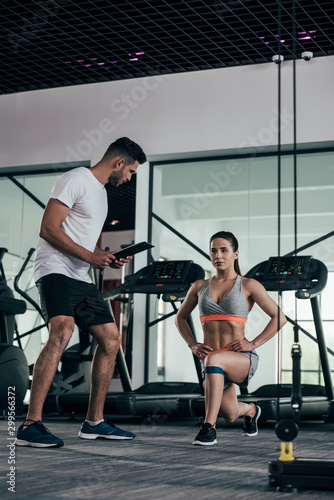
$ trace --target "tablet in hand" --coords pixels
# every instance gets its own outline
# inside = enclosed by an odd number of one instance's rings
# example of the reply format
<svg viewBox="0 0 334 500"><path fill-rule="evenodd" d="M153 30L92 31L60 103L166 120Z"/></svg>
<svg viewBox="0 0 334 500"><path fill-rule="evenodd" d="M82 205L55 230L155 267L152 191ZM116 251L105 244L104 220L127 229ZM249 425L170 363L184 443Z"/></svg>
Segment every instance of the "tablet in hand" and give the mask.
<svg viewBox="0 0 334 500"><path fill-rule="evenodd" d="M127 247L114 253L113 255L115 256L116 260L119 260L121 258L125 258L129 256L131 256L154 247L155 246L146 242L141 242L136 244ZM112 261L110 265L112 265L114 261Z"/></svg>

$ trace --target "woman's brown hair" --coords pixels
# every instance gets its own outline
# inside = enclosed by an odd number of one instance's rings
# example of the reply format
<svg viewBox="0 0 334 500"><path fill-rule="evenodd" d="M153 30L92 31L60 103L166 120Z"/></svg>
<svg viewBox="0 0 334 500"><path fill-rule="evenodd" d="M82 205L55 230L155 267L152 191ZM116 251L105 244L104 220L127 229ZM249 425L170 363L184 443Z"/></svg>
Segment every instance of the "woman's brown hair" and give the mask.
<svg viewBox="0 0 334 500"><path fill-rule="evenodd" d="M231 232L225 231L220 231L216 233L210 238L210 246L214 239L219 238L225 239L229 241L230 242L234 252L238 251L238 241L235 236ZM239 265L238 258L234 261L234 269L237 274L241 276L241 273Z"/></svg>

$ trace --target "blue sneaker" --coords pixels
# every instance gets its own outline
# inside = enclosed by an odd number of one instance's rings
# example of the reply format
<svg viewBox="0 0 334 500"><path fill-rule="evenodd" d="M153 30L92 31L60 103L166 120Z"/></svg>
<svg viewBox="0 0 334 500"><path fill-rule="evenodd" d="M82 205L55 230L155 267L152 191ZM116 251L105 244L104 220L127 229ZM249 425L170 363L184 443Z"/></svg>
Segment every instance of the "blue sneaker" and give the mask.
<svg viewBox="0 0 334 500"><path fill-rule="evenodd" d="M105 421L95 426L90 425L87 421L84 421L78 434L79 437L85 439L94 439L101 438L115 440L121 440L132 439L136 436L131 432L125 431L119 428L112 424L108 423Z"/></svg>
<svg viewBox="0 0 334 500"><path fill-rule="evenodd" d="M24 427L23 424L18 428L17 436L15 444L19 446L27 446L43 448L44 447L60 447L64 445L64 441L54 435L43 425L42 421L34 421L34 423L28 426Z"/></svg>

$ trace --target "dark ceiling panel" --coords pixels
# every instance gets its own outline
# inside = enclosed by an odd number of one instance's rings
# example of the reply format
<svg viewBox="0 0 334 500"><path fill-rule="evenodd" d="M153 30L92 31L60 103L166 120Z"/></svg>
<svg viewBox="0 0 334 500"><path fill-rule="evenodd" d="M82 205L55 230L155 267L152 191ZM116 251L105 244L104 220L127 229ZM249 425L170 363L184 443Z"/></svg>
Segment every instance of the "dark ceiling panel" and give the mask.
<svg viewBox="0 0 334 500"><path fill-rule="evenodd" d="M2 0L1 5L1 36L0 95L24 91L141 77L156 74L165 74L267 62L278 52L278 2L274 0L221 1L217 0L204 1L196 0L185 1L169 0L131 1L81 0L45 0L31 1ZM296 0L296 13L297 31L296 44L297 58L304 51L312 51L316 57L334 54L334 2L326 0ZM292 0L282 0L282 15L281 50L286 59L292 59Z"/></svg>

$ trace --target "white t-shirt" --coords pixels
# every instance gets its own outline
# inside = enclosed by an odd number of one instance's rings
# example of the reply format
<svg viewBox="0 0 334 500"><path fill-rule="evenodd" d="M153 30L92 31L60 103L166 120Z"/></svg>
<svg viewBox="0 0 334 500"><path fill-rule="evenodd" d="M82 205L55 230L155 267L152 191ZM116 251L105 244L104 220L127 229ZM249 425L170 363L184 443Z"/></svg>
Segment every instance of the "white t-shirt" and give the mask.
<svg viewBox="0 0 334 500"><path fill-rule="evenodd" d="M58 178L52 190L50 198L59 200L70 208L68 215L60 227L73 241L90 251L94 250L107 215L108 207L107 193L104 185L100 183L88 168L78 167L67 172ZM36 281L43 276L53 273L62 274L80 281L92 282L88 274L90 265L84 261L59 251L43 239L39 238L35 253L34 268L34 280Z"/></svg>

